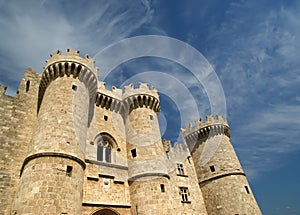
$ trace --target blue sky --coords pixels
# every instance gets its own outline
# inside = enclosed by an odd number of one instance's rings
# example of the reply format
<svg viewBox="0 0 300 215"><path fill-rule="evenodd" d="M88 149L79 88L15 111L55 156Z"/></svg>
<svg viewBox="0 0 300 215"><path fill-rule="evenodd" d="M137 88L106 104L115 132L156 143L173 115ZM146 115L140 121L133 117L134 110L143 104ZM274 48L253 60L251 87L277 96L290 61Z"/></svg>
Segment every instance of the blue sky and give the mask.
<svg viewBox="0 0 300 215"><path fill-rule="evenodd" d="M252 0L218 1L214 0L168 1L62 1L0 1L0 81L9 87L8 94L14 94L23 75L25 68L30 67L40 72L49 54L59 49L64 51L68 48L79 49L83 55L87 53L96 58L96 64L100 69L100 80L104 78L101 74L101 59L97 59L101 50L123 39L143 35L158 35L171 37L187 43L202 53L212 66L222 87L226 101L226 114L231 127L232 141L249 180L258 202L264 214L276 215L287 214L293 215L300 214L300 170L299 166L300 160L300 71L300 2L295 0L264 1ZM164 137L178 141L180 127L197 117L211 114L211 97L206 87L186 68L171 60L152 57L140 57L123 63L110 72L106 77L107 85L121 87L122 85L140 81L149 82L161 91L162 109L160 120ZM166 45L160 46L162 50L174 48ZM133 50L121 50L123 54ZM186 96L179 96L183 90ZM156 48L159 43L151 45Z"/></svg>

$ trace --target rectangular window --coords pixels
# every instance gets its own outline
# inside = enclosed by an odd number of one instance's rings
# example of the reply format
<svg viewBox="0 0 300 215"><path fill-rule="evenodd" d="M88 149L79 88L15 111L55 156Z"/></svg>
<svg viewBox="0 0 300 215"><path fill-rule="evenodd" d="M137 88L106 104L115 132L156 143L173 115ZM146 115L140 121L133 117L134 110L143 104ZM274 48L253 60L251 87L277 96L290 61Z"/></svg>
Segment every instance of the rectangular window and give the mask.
<svg viewBox="0 0 300 215"><path fill-rule="evenodd" d="M185 203L189 202L188 195L188 188L186 187L180 187L180 192L183 204L184 203Z"/></svg>
<svg viewBox="0 0 300 215"><path fill-rule="evenodd" d="M72 85L72 90L76 91L77 90L77 86L76 85Z"/></svg>
<svg viewBox="0 0 300 215"><path fill-rule="evenodd" d="M177 163L177 171L178 175L184 175L184 173L183 164L179 163Z"/></svg>
<svg viewBox="0 0 300 215"><path fill-rule="evenodd" d="M210 166L210 170L211 172L215 172L215 167L214 166Z"/></svg>
<svg viewBox="0 0 300 215"><path fill-rule="evenodd" d="M244 186L247 193L247 194L251 194L250 193L248 186Z"/></svg>
<svg viewBox="0 0 300 215"><path fill-rule="evenodd" d="M67 176L71 177L71 175L73 167L71 166L67 166L66 172L66 176Z"/></svg>
<svg viewBox="0 0 300 215"><path fill-rule="evenodd" d="M191 164L191 156L189 156L187 157L189 164Z"/></svg>
<svg viewBox="0 0 300 215"><path fill-rule="evenodd" d="M104 120L107 121L108 120L108 116L104 115Z"/></svg>
<svg viewBox="0 0 300 215"><path fill-rule="evenodd" d="M152 120L154 119L153 116L153 115L149 115L151 121Z"/></svg>
<svg viewBox="0 0 300 215"><path fill-rule="evenodd" d="M132 157L135 158L137 155L136 149L132 149L131 152Z"/></svg>
<svg viewBox="0 0 300 215"><path fill-rule="evenodd" d="M165 192L165 188L164 184L160 184L161 192Z"/></svg>

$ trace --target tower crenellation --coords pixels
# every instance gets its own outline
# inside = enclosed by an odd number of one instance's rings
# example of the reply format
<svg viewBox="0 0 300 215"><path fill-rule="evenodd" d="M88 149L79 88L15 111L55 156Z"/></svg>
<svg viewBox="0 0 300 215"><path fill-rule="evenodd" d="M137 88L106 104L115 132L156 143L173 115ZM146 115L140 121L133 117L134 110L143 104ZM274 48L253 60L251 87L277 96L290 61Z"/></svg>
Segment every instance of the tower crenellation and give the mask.
<svg viewBox="0 0 300 215"><path fill-rule="evenodd" d="M135 109L139 107L145 107L151 109L156 113L160 112L160 106L159 97L156 89L153 86L150 90L147 83L139 83L139 87L135 89L133 84L124 87L123 100L125 107L125 111L130 113L133 109Z"/></svg>
<svg viewBox="0 0 300 215"><path fill-rule="evenodd" d="M123 98L125 98L136 95L147 95L155 97L156 99L160 99L159 98L157 91L153 86L150 89L148 83L141 83L140 81L138 88L135 88L133 83L124 87L124 91Z"/></svg>
<svg viewBox="0 0 300 215"><path fill-rule="evenodd" d="M71 75L75 78L79 78L85 85L88 89L90 93L90 102L92 102L96 93L97 88L97 84L98 68L94 66L94 60L90 58L88 54L84 59L79 56L79 51L77 50L67 49L66 55L63 55L59 49L57 52L50 55L50 59L46 60L46 66L44 67L44 71L42 75L39 88L38 105L38 111L48 85L54 80L59 77L63 77L65 76L69 77Z"/></svg>
<svg viewBox="0 0 300 215"><path fill-rule="evenodd" d="M5 85L0 85L0 92L1 94L5 94L7 89L7 86Z"/></svg>
<svg viewBox="0 0 300 215"><path fill-rule="evenodd" d="M58 50L50 55L50 59L48 59L44 62L46 62L44 69L45 71L50 65L61 62L65 62L72 63L72 62L80 64L88 68L92 71L97 75L99 68L98 68L94 66L95 62L87 53L84 58L83 58L79 56L80 51L79 50L67 49L66 55L62 54L61 50Z"/></svg>
<svg viewBox="0 0 300 215"><path fill-rule="evenodd" d="M206 137L210 136L223 133L227 136L230 137L230 129L227 120L223 117L219 115L214 116L212 115L207 115L206 117L206 121L202 121L202 119L200 118L196 120L193 126L190 122L185 128L186 129L181 129L182 134L191 152L195 149L198 138L199 139L208 138Z"/></svg>
<svg viewBox="0 0 300 215"><path fill-rule="evenodd" d="M104 82L98 82L98 87L96 99L96 106L100 106L108 110L109 109L112 111L118 112L122 111L123 107L122 98L122 90L117 88L114 85L111 90L106 89L106 83Z"/></svg>

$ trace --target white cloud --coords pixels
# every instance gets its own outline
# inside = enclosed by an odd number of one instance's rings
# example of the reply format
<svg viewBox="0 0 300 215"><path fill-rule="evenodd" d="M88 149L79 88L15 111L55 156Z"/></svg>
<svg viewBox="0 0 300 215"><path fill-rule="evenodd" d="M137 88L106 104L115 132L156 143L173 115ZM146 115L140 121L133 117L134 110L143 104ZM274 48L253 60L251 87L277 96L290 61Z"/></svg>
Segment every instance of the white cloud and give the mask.
<svg viewBox="0 0 300 215"><path fill-rule="evenodd" d="M299 140L300 136L299 132L300 124L300 105L279 105L257 113L250 119L246 120L235 129L234 140L236 144L237 151L239 152L241 158L248 158L242 161L249 176L253 178L260 176L265 172L280 166L279 159L285 156L289 153L300 150L300 142ZM273 164L277 163L277 165Z"/></svg>
<svg viewBox="0 0 300 215"><path fill-rule="evenodd" d="M300 106L299 102L300 82L299 72L300 64L299 60L300 52L300 30L299 25L300 16L299 12L300 4L296 3L291 6L267 6L263 4L258 6L259 2L241 2L237 5L232 3L221 25L209 38L213 38L212 48L208 53L208 58L214 65L224 88L230 121L233 126L232 138L242 161L248 174L253 178L261 176L263 172L272 170L281 164L277 155L286 155L296 150L300 150L299 133L300 123ZM255 17L253 15L255 9Z"/></svg>
<svg viewBox="0 0 300 215"><path fill-rule="evenodd" d="M152 10L150 4L145 1L141 3L134 1L127 1L120 4L119 1L93 1L93 3L85 3L74 1L45 1L41 3L36 1L6 1L0 8L0 26L1 30L0 49L0 66L1 64L0 76L3 83L16 90L16 84L21 80L25 67L31 67L37 71L41 71L45 60L49 58L49 54L57 49L66 50L67 48L80 49L84 54L88 53L92 55L116 40L127 37L134 31L145 23L150 22L152 15Z"/></svg>

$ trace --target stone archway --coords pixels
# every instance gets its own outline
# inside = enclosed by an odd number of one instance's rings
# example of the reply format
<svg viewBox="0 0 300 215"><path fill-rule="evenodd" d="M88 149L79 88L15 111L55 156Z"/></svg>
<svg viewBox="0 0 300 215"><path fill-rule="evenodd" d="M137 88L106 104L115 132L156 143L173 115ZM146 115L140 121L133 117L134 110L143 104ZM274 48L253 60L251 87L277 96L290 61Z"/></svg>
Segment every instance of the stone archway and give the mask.
<svg viewBox="0 0 300 215"><path fill-rule="evenodd" d="M112 210L106 209L102 209L100 210L95 212L91 215L119 215L119 214Z"/></svg>

